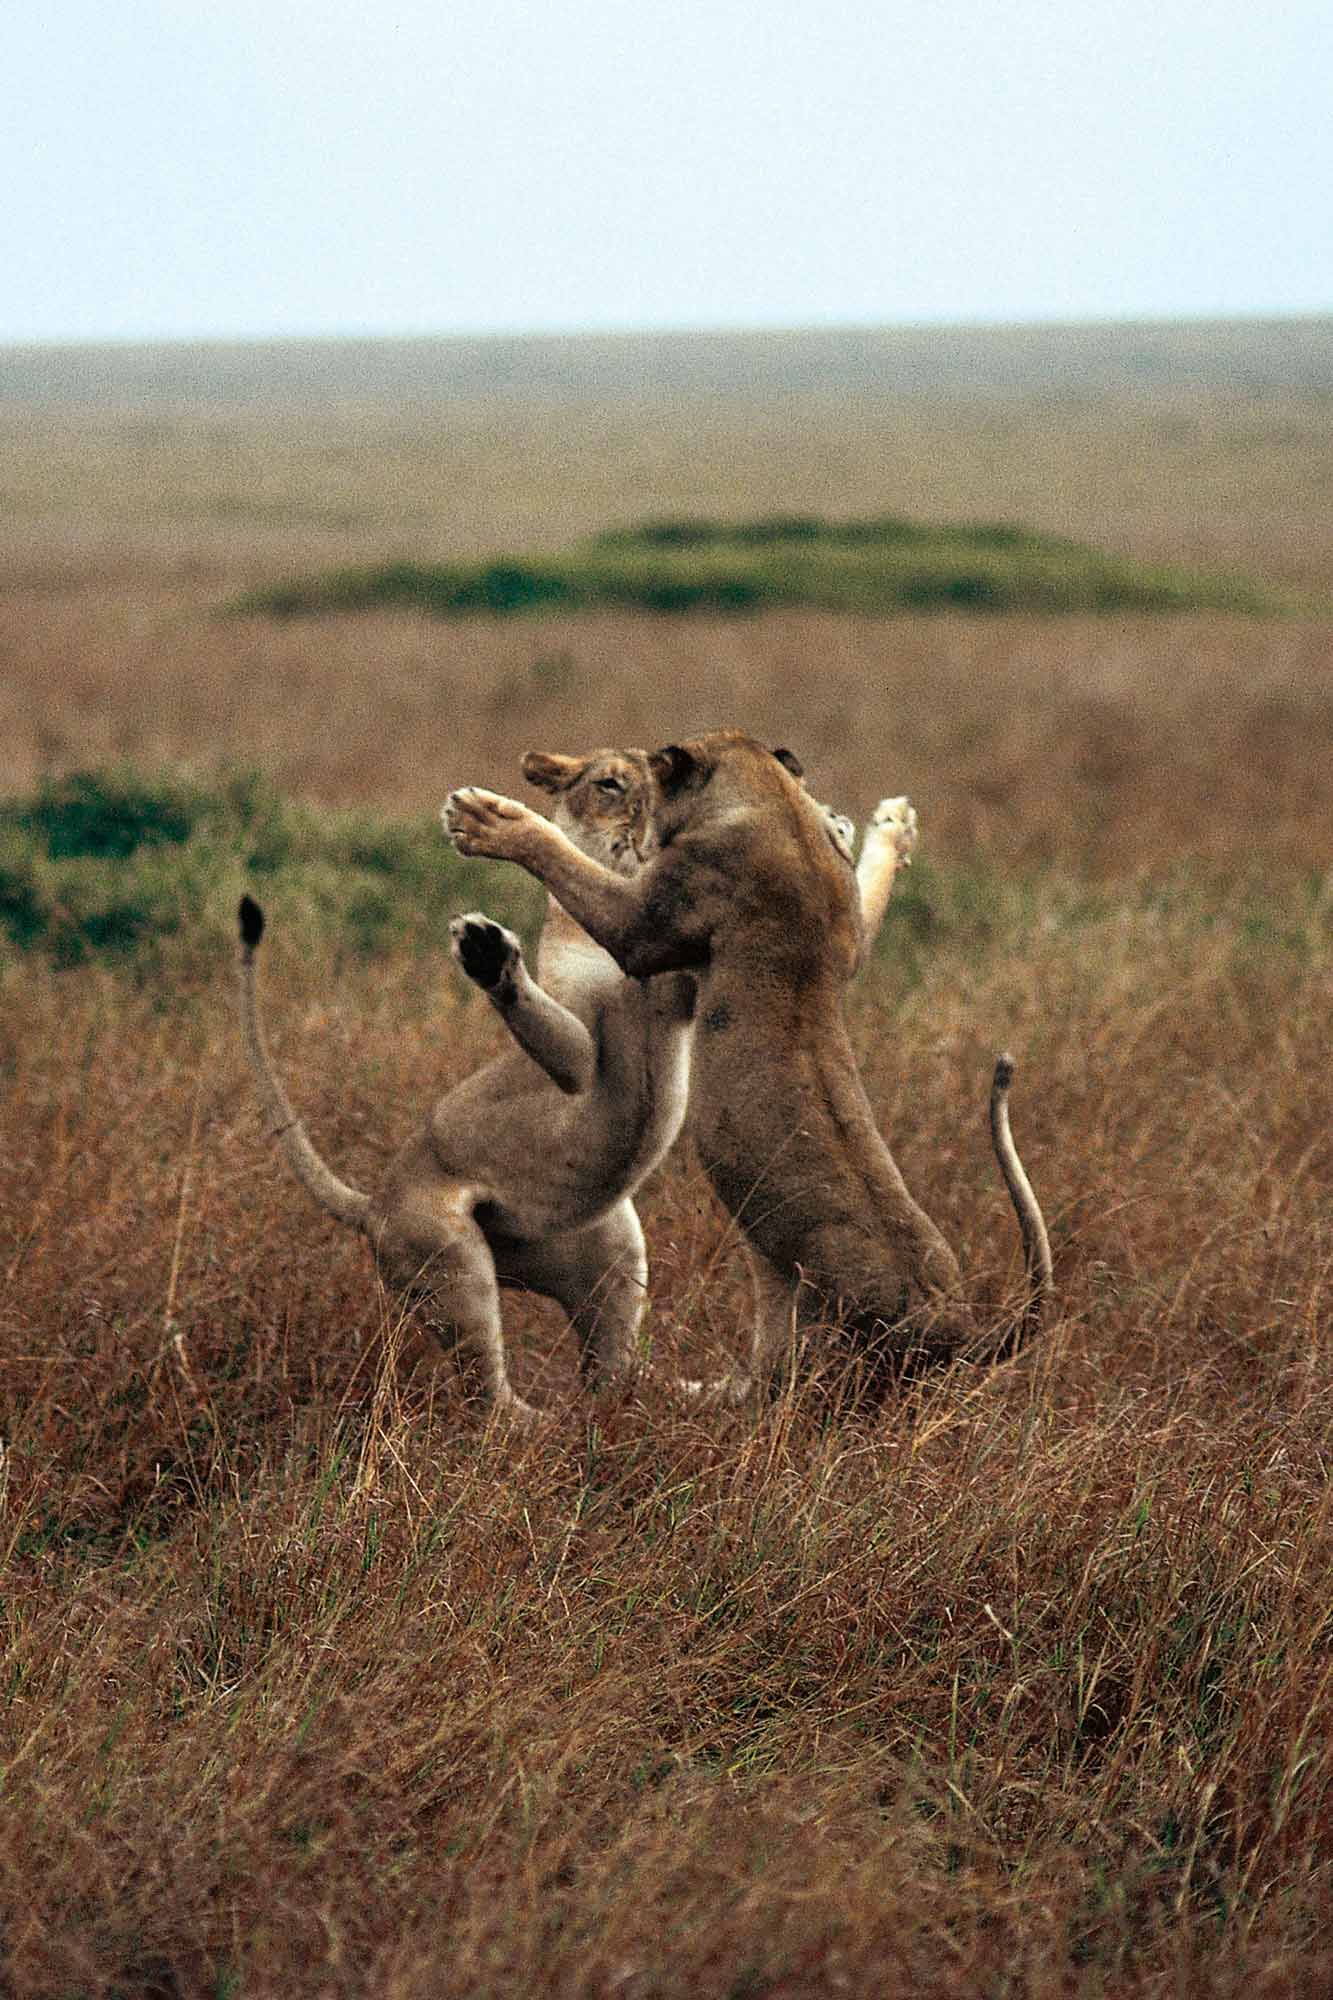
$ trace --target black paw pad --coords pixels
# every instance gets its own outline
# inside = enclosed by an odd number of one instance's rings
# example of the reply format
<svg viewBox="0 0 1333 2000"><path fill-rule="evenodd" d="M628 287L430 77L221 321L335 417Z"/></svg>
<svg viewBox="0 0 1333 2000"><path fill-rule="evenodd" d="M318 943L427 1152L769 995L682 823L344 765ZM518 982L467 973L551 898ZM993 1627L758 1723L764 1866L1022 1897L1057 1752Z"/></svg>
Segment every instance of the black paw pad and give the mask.
<svg viewBox="0 0 1333 2000"><path fill-rule="evenodd" d="M460 963L467 976L483 987L490 988L496 985L510 964L512 952L510 943L501 927L484 920L469 920L460 927L456 938Z"/></svg>

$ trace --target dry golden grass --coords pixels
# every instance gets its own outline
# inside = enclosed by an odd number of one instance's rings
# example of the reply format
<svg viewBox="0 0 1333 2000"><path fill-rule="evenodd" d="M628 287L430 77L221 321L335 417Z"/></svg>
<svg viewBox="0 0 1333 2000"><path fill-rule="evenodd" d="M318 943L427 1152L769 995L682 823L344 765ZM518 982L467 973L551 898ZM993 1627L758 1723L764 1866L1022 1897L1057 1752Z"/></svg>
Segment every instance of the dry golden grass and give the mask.
<svg viewBox="0 0 1333 2000"><path fill-rule="evenodd" d="M0 1986L17 1996L696 1995L1299 1996L1333 1984L1333 1620L1329 1602L1333 1103L1328 630L1224 621L595 621L487 629L361 618L298 628L211 622L215 597L276 564L266 532L128 528L86 497L21 551L28 581L2 611L4 779L110 757L255 760L312 797L424 815L460 779L511 783L521 747L660 738L734 719L798 747L821 794L861 811L885 789L914 794L937 887L909 876L898 949L920 961L914 984L881 960L852 1000L868 1089L910 1184L958 1246L980 1296L998 1301L1015 1274L1014 1229L985 1146L983 1090L995 1046L1016 1052L1015 1130L1052 1225L1061 1311L1033 1352L991 1377L956 1371L878 1418L825 1429L803 1393L759 1417L682 1412L665 1383L736 1355L746 1301L733 1243L686 1152L656 1178L644 1206L653 1260L653 1374L627 1402L593 1412L576 1396L571 1346L553 1313L520 1299L508 1311L518 1387L553 1411L535 1440L484 1429L382 1315L365 1255L285 1180L253 1107L211 938L167 994L97 970L0 962L0 1377L5 1435ZM329 957L277 914L265 967L275 1042L286 1079L330 1160L365 1185L430 1099L495 1046L489 1017L435 961ZM1166 556L1207 557L1167 481L1145 471L1135 530ZM660 418L672 500L724 512L723 476ZM1293 572L1319 582L1311 428L1301 504L1288 492ZM1235 549L1278 545L1262 484L1235 492ZM645 508L641 477L601 459L587 491L626 490L588 526ZM780 496L850 513L864 493L829 457L824 487ZM759 446L739 470L752 513L775 500ZM1041 524L1116 539L1091 502ZM959 512L1029 512L995 504L999 473L961 496ZM808 403L803 434L812 464L837 420ZM572 525L538 489L527 502L552 540ZM982 463L977 440L957 431L949 475ZM998 877L1013 897L950 917ZM1097 483L1071 452L1066 490Z"/></svg>
<svg viewBox="0 0 1333 2000"><path fill-rule="evenodd" d="M0 696L0 764L14 789L30 784L38 771L123 759L209 764L220 756L262 764L284 788L336 805L365 804L430 816L451 785L476 781L512 791L520 752L603 741L653 744L737 717L761 736L796 745L826 798L863 817L886 788L915 797L936 856L984 852L1011 865L1044 860L1098 876L1159 869L1180 857L1315 866L1329 855L1326 832L1333 697L1328 625L1215 618L1102 619L920 618L861 620L809 613L727 621L602 615L577 619L449 624L401 616L353 616L293 625L146 615L137 627L106 599L12 600L0 613L14 670Z"/></svg>
<svg viewBox="0 0 1333 2000"><path fill-rule="evenodd" d="M743 1301L725 1230L687 1164L669 1170L646 1205L654 1256L654 1383L596 1416L577 1402L568 1340L546 1315L511 1311L518 1383L556 1412L534 1442L478 1430L447 1380L386 1366L366 1258L282 1179L251 1107L222 993L135 997L96 976L9 979L3 1387L12 1417L6 1521L6 1973L12 1992L716 1993L1313 1991L1327 1971L1330 1500L1328 946L1241 940L1188 905L1067 924L1052 894L1021 961L1001 946L974 967L947 959L890 1015L872 984L855 1011L869 1085L909 1177L993 1297L1012 1271L1012 1228L986 1156L980 1111L988 1042L1001 1024L1021 1055L1020 1137L1053 1221L1062 1313L1031 1357L994 1378L953 1375L875 1423L822 1431L799 1400L760 1419L682 1414L661 1379L736 1352ZM409 1126L424 1093L468 1069L490 1035L448 989L420 991L420 967L376 966L323 998L280 948L270 986L282 1060L328 1153L363 1183Z"/></svg>

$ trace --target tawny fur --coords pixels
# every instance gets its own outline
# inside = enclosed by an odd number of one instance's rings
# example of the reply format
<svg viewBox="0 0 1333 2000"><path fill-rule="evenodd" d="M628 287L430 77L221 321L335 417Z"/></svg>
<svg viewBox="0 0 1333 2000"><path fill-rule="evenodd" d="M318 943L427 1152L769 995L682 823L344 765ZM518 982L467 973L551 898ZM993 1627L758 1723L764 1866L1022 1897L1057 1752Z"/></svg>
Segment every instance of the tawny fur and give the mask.
<svg viewBox="0 0 1333 2000"><path fill-rule="evenodd" d="M998 1330L979 1330L963 1294L957 1259L934 1223L912 1197L876 1125L857 1070L844 1018L845 985L865 954L863 899L872 918L883 912L901 849L890 811L858 878L829 832L828 816L779 757L738 730L723 730L653 753L648 761L658 781L657 850L634 877L602 869L521 803L473 788L451 794L445 823L461 852L512 860L536 875L577 922L634 978L687 969L698 981L689 1122L705 1171L752 1251L757 1309L750 1371L725 1385L729 1397L774 1378L810 1329L840 1329L874 1388L926 1361L960 1355L1002 1359L1035 1326L1052 1281L1044 1225L1008 1135L1004 1077L997 1077L996 1145L1023 1235L1030 1296L1020 1319Z"/></svg>
<svg viewBox="0 0 1333 2000"><path fill-rule="evenodd" d="M380 1274L396 1301L415 1310L457 1362L477 1397L521 1420L536 1415L509 1383L500 1315L499 1288L517 1285L557 1299L575 1327L584 1379L595 1390L614 1384L630 1370L645 1297L647 1260L632 1193L673 1142L686 1114L693 980L675 974L648 983L628 976L553 902L542 934L536 982L526 970L517 938L479 914L454 919L454 955L463 970L485 990L519 1046L488 1063L436 1103L423 1128L398 1154L374 1198L347 1186L320 1158L295 1114L267 1052L256 996L254 961L263 915L247 897L241 911L240 999L244 1041L255 1081L289 1165L315 1201L368 1236ZM549 793L562 834L608 871L636 869L650 829L651 774L643 753L608 751L577 759L530 758L526 774Z"/></svg>

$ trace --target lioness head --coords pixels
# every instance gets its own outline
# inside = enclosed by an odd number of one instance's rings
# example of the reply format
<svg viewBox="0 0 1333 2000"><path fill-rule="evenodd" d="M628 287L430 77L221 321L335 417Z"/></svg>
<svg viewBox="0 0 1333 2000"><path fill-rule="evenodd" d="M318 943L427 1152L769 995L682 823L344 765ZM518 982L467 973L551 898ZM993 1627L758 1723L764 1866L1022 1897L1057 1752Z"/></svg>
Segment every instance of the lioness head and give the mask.
<svg viewBox="0 0 1333 2000"><path fill-rule="evenodd" d="M692 851L725 853L728 873L762 904L768 914L781 913L794 938L821 933L825 959L859 959L863 938L848 826L807 790L801 763L788 749L772 749L739 729L718 729L650 753L647 762L658 787L655 823L658 845L664 849L688 835Z"/></svg>
<svg viewBox="0 0 1333 2000"><path fill-rule="evenodd" d="M666 844L675 828L698 815L706 788L715 788L717 810L726 811L742 799L748 804L784 797L815 809L832 849L844 863L853 864L853 823L813 797L805 786L803 765L793 752L784 747L770 749L740 730L724 729L650 753L648 763L658 787L657 827L661 844Z"/></svg>
<svg viewBox="0 0 1333 2000"><path fill-rule="evenodd" d="M618 873L633 874L651 847L655 783L646 754L636 749L603 749L578 757L530 750L522 759L523 776L532 784L550 795L549 817L586 854Z"/></svg>

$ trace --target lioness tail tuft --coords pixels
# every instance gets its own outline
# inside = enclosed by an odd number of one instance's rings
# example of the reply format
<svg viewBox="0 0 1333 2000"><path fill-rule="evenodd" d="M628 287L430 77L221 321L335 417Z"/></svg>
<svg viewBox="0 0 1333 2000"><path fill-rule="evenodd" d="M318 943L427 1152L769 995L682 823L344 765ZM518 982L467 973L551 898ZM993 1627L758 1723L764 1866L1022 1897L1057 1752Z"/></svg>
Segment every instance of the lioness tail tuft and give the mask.
<svg viewBox="0 0 1333 2000"><path fill-rule="evenodd" d="M263 936L265 921L261 905L247 894L240 898L238 913L241 940L248 950L254 950Z"/></svg>

